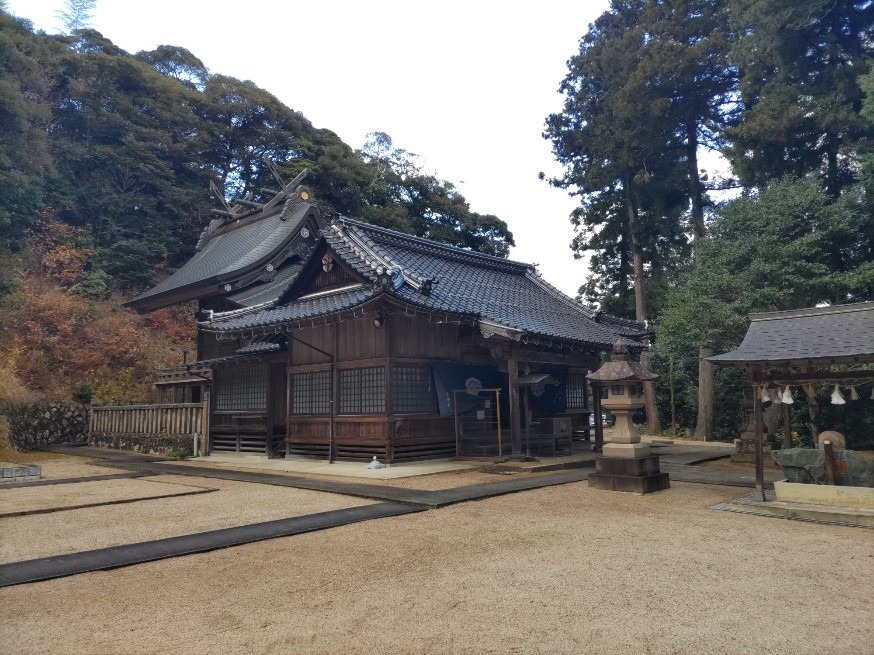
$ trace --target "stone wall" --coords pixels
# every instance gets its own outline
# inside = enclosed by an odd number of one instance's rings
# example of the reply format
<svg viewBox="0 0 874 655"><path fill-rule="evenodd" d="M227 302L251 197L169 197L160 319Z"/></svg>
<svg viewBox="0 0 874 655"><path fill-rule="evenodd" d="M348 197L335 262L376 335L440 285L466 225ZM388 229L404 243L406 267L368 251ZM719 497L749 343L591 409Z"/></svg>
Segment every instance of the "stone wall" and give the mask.
<svg viewBox="0 0 874 655"><path fill-rule="evenodd" d="M157 435L123 434L93 433L88 436L88 444L94 447L133 451L137 453L162 455L172 451L179 452L187 449L193 453L194 441L193 435Z"/></svg>
<svg viewBox="0 0 874 655"><path fill-rule="evenodd" d="M8 428L8 440L15 449L21 451L28 451L48 445L66 443L81 443L86 440L88 429L88 410L86 406L57 403L45 403L27 404L12 403L0 405L0 414L5 418Z"/></svg>

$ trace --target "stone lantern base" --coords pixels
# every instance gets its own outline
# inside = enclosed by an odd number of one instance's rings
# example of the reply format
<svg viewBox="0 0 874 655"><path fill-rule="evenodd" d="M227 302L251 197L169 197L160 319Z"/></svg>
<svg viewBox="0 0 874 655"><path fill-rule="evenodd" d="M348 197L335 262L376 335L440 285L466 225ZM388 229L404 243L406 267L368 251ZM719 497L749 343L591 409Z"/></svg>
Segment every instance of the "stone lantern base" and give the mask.
<svg viewBox="0 0 874 655"><path fill-rule="evenodd" d="M627 446L642 446L646 448L647 454L639 457L629 454L622 456L609 456L613 453L608 454L608 446L604 447L605 455L596 459L595 464L596 472L588 476L589 486L598 489L639 493L643 494L668 489L670 485L668 474L660 472L659 456L648 454L649 448L647 444L630 444ZM625 444L614 444L619 447Z"/></svg>

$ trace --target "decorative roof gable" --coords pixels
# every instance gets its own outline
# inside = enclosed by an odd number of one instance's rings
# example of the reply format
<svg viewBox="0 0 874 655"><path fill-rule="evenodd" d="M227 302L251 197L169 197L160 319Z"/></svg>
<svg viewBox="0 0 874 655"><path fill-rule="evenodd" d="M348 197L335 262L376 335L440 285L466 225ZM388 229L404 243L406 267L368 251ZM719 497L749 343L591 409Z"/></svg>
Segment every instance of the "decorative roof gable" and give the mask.
<svg viewBox="0 0 874 655"><path fill-rule="evenodd" d="M318 236L317 232L323 225L316 208L293 195L282 206L274 207L268 212L259 211L216 226L216 220L202 234L196 254L178 270L154 287L127 302L126 306L144 312L185 301L212 296L223 296L237 304L257 304L278 298L300 269L289 265L295 257L298 261L307 259Z"/></svg>

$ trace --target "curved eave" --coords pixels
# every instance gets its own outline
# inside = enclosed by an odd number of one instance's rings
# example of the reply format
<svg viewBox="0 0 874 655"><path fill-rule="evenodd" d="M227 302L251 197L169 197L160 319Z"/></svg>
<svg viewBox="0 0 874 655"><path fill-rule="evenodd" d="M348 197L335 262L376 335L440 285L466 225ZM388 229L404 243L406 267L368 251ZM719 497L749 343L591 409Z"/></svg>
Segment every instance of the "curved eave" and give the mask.
<svg viewBox="0 0 874 655"><path fill-rule="evenodd" d="M746 356L741 351L731 351L731 352L705 358L713 364L743 368L761 367L765 368L845 365L874 363L874 355L870 354L849 355L830 357L802 358L766 358Z"/></svg>
<svg viewBox="0 0 874 655"><path fill-rule="evenodd" d="M436 322L486 326L494 337L515 343L555 349L585 351L608 351L614 344L579 340L574 340L526 331L502 324L482 314L461 313L439 310L422 303L415 303L386 289L380 289L368 297L340 309L310 314L299 318L279 318L272 321L267 314L262 321L254 320L241 325L222 326L222 316L210 323L200 323L203 331L225 336L270 334L330 323L341 318L363 316L382 304L392 305L406 312L412 310L415 314ZM643 348L641 344L622 338L630 348ZM242 314L235 312L234 319ZM274 311L283 311L280 306Z"/></svg>

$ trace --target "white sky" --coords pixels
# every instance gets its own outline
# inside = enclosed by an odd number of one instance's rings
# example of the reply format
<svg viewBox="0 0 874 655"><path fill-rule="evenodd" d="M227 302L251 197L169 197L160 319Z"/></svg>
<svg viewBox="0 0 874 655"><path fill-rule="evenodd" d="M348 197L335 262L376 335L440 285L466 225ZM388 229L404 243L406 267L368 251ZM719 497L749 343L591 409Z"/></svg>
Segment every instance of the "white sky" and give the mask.
<svg viewBox="0 0 874 655"><path fill-rule="evenodd" d="M538 180L539 170L555 176L560 170L541 134L546 116L561 109L563 99L556 89L566 72L566 60L578 50L578 39L608 6L607 0L542 0L534 5L483 0L443 0L439 3L381 0L319 0L303 2L200 0L98 0L92 26L120 47L132 53L165 44L186 47L213 72L251 80L303 114L317 127L331 129L353 148L362 147L366 133L377 130L390 134L395 146L423 156L427 171L456 184L475 212L495 214L506 221L517 242L510 258L539 265L545 279L573 297L588 275L585 263L574 259L568 245L574 234L567 216L576 204L566 193ZM53 34L61 29L55 13L64 6L63 0L9 0L9 12L32 20L36 28Z"/></svg>

